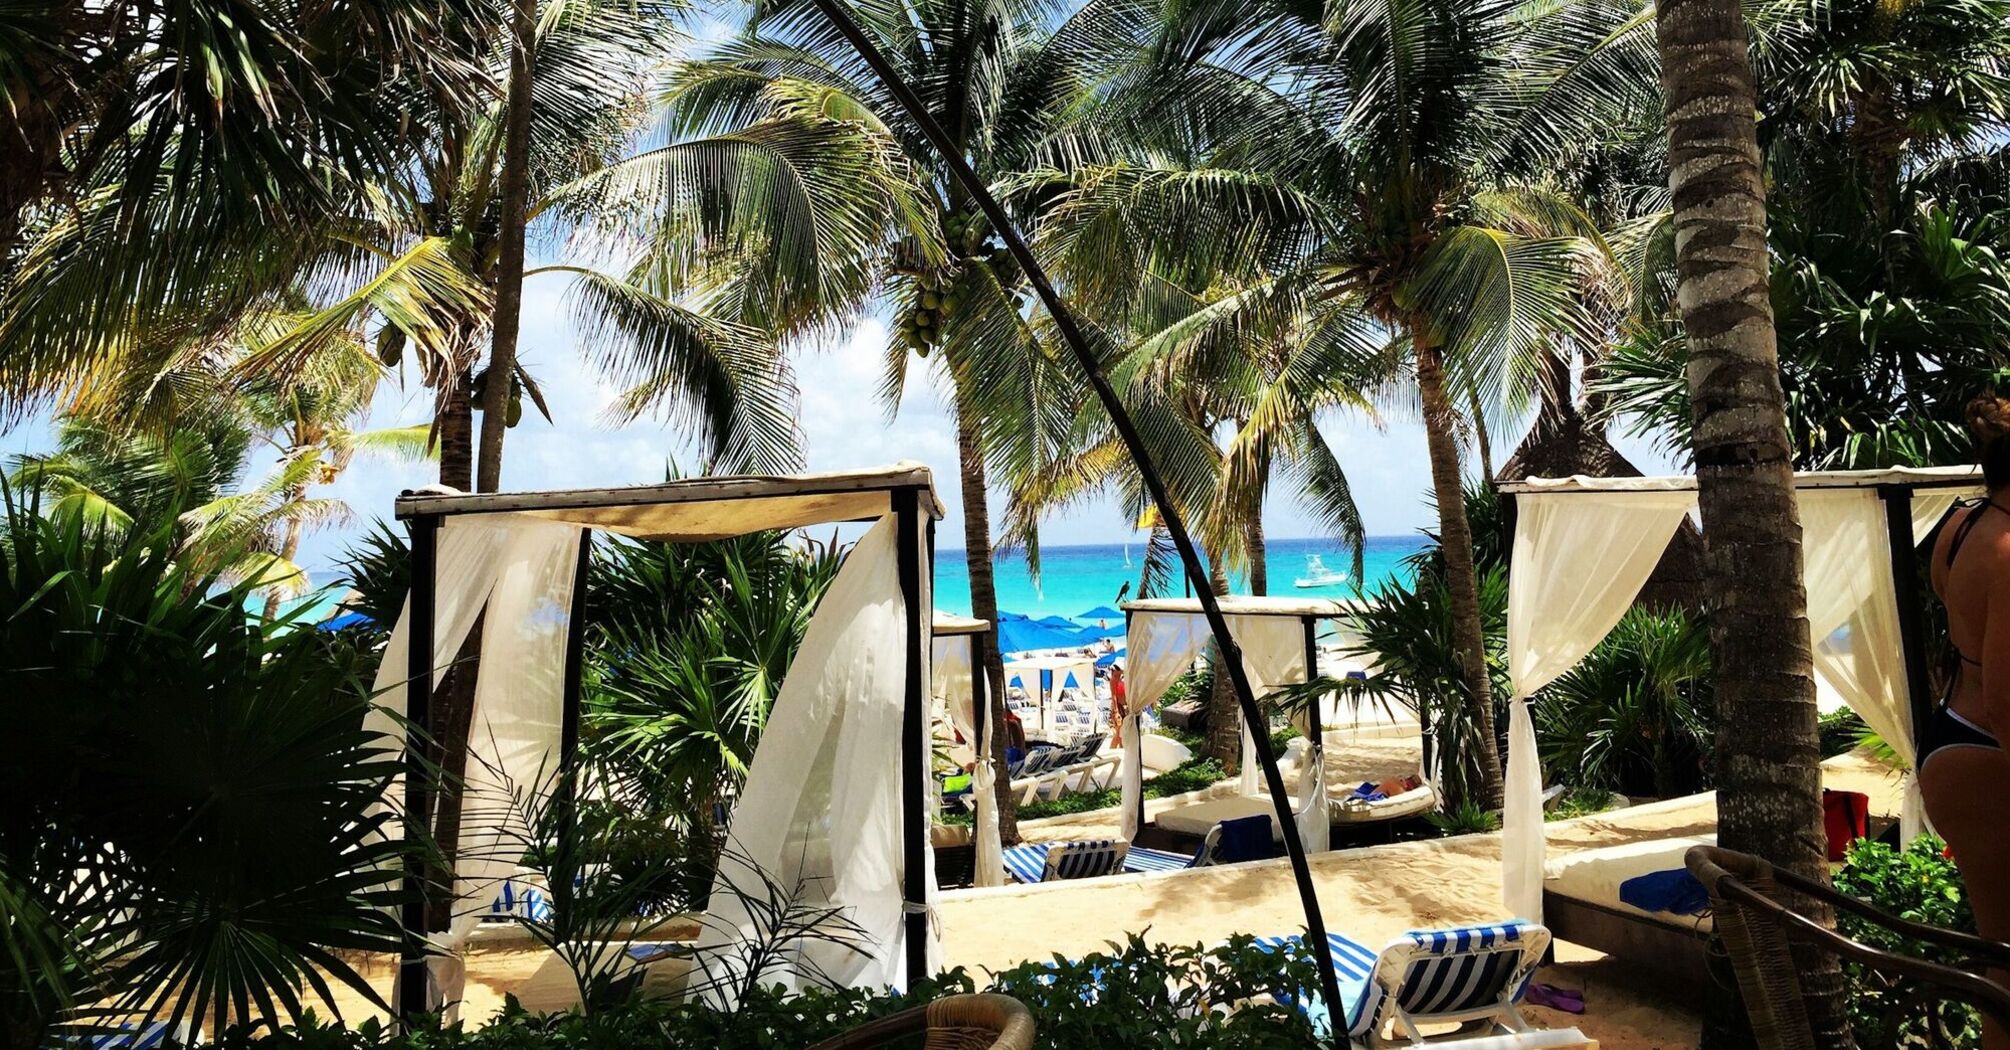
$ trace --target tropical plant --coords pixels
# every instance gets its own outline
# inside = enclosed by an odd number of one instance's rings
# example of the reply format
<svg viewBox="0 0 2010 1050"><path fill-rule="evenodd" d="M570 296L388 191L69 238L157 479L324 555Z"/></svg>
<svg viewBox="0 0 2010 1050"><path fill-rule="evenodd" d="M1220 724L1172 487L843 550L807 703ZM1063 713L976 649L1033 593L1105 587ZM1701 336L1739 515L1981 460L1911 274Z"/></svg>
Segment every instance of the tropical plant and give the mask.
<svg viewBox="0 0 2010 1050"><path fill-rule="evenodd" d="M1448 813L1469 802L1484 806L1479 770L1481 752L1498 753L1499 742L1470 717L1471 704L1456 652L1449 585L1441 575L1419 571L1411 583L1384 582L1343 622L1347 634L1356 640L1352 651L1371 660L1374 668L1363 678L1336 679L1322 676L1305 686L1286 691L1284 703L1295 708L1315 700L1328 710L1401 707L1413 712L1427 729L1435 783ZM1507 575L1504 566L1484 568L1480 578L1481 606L1495 696L1507 696L1505 649Z"/></svg>
<svg viewBox="0 0 2010 1050"><path fill-rule="evenodd" d="M247 614L256 589L177 558L174 514L116 529L18 502L5 492L5 543L0 545L0 598L11 611L0 654L9 688L7 752L0 766L0 910L8 950L0 952L0 1027L11 1050L50 1045L52 1024L93 1024L109 1014L220 1026L302 1015L314 999L334 1010L335 983L383 1006L350 962L355 953L400 952L408 943L394 916L406 839L389 837L381 800L401 767L394 745L362 727L368 699L365 656L320 634Z"/></svg>
<svg viewBox="0 0 2010 1050"><path fill-rule="evenodd" d="M1931 926L1971 933L1976 929L1966 887L1942 840L1925 833L1901 850L1870 839L1857 840L1834 879L1838 891L1865 901L1885 913ZM1853 963L1844 966L1850 1023L1858 1045L1881 1047L1980 1046L1980 1013L1963 1004L1922 1002L1921 988L1909 981L1885 979ZM1838 932L1870 947L1960 968L1971 963L1946 949L1897 934L1887 928L1844 911L1837 916Z"/></svg>
<svg viewBox="0 0 2010 1050"><path fill-rule="evenodd" d="M1891 6L1866 0L1755 5L1749 13L1761 119L1757 132L1767 173L1771 292L1796 465L1807 470L1952 463L1967 450L1959 429L1959 408L2007 358L2003 334L2010 283L2002 262L2005 198L1999 139L2010 111L2010 9L1998 0L1920 0ZM1639 329L1626 333L1596 381L1602 416L1654 435L1678 458L1690 456L1692 418L1685 382L1689 351L1674 307L1673 227L1650 212L1636 228ZM1583 68L1605 71L1622 64L1651 70L1658 60L1642 48L1653 24L1620 8L1603 10L1599 33L1587 34ZM1602 81L1641 104L1655 93L1650 81L1637 76Z"/></svg>
<svg viewBox="0 0 2010 1050"><path fill-rule="evenodd" d="M488 22L485 4L460 0L445 4L390 0L338 5L259 0L234 5L63 2L11 6L0 18L0 138L10 145L0 163L0 286L18 265L36 265L23 245L82 211L103 240L77 245L97 258L92 275L99 304L82 301L74 319L88 329L122 303L137 304L142 328L167 319L199 327L222 320L268 284L270 257L254 261L236 255L244 246L279 247L265 232L324 222L358 186L406 161L404 111L420 82L447 93L468 94L479 84L472 54ZM18 342L11 323L0 338L10 395L80 359L67 352L107 347L85 341Z"/></svg>
<svg viewBox="0 0 2010 1050"><path fill-rule="evenodd" d="M1177 1047L1183 1050L1268 1050L1311 1045L1315 1038L1303 1011L1281 1004L1303 1002L1317 983L1311 953L1294 942L1266 950L1244 936L1211 947L1158 944L1135 936L1074 960L1032 961L979 981L959 968L922 979L902 991L810 988L795 993L776 987L753 987L732 1011L716 1009L700 997L638 999L614 1009L532 1015L511 999L494 1020L484 1026L446 1025L427 1017L401 1028L368 1021L352 1028L311 1019L297 1024L235 1028L208 1045L231 1050L551 1050L563 1047L649 1047L658 1050L765 1050L824 1041L878 1018L951 995L994 990L1020 999L1034 1015L1034 1050L1073 1050L1082 1046Z"/></svg>
<svg viewBox="0 0 2010 1050"><path fill-rule="evenodd" d="M1158 290L1131 260L1169 258L1175 273L1201 259L1240 277L1239 289L1194 325L1301 333L1307 368L1290 383L1308 391L1350 385L1421 407L1429 444L1462 670L1475 703L1469 718L1489 735L1492 716L1469 527L1463 515L1457 430L1470 405L1521 405L1557 337L1597 338L1585 295L1612 274L1609 248L1581 209L1543 180L1542 142L1566 141L1588 118L1565 87L1546 89L1537 18L1511 3L1390 5L1346 2L1317 11L1285 5L1198 4L1147 30L1150 67L1110 104L1113 112L1144 125L1147 142L1167 142L1172 163L1113 163L1062 174L1067 195L1092 202L1071 225L1074 243L1056 264L1082 296L1149 305ZM1499 797L1499 759L1478 754L1481 796ZM1394 384L1413 378L1415 403Z"/></svg>
<svg viewBox="0 0 2010 1050"><path fill-rule="evenodd" d="M1544 770L1562 783L1665 798L1693 793L1709 786L1708 766L1714 743L1714 706L1707 626L1679 611L1661 612L1636 607L1583 660L1542 690L1533 706L1537 739Z"/></svg>
<svg viewBox="0 0 2010 1050"><path fill-rule="evenodd" d="M588 644L583 751L605 791L637 820L656 820L710 844L719 828L714 807L734 794L758 745L768 711L818 603L842 561L835 540L795 549L781 533L764 533L705 544L612 543L598 547L588 583Z"/></svg>

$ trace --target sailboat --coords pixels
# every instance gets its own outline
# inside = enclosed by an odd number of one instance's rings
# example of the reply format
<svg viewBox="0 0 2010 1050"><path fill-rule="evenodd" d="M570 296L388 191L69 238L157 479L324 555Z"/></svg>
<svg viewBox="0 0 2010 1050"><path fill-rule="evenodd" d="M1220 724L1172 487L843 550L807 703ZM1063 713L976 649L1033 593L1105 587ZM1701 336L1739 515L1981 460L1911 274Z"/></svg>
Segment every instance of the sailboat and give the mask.
<svg viewBox="0 0 2010 1050"><path fill-rule="evenodd" d="M1127 569L1133 566L1128 541L1127 539L1124 543L1124 564Z"/></svg>
<svg viewBox="0 0 2010 1050"><path fill-rule="evenodd" d="M1318 555L1312 555L1307 558L1306 575L1295 579L1295 586L1304 589L1329 587L1339 585L1347 580L1347 573L1329 570Z"/></svg>

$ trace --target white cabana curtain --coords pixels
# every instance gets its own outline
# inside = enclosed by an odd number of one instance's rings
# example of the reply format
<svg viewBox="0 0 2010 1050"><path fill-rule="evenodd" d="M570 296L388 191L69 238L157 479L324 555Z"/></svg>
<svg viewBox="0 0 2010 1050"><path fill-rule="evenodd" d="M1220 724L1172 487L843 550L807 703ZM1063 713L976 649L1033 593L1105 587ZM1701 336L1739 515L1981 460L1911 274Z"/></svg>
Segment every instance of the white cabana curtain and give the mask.
<svg viewBox="0 0 2010 1050"><path fill-rule="evenodd" d="M904 986L905 930L901 747L907 648L907 612L900 588L896 517L884 517L854 546L821 603L770 712L769 724L786 730L763 734L729 825L729 846L717 874L697 950L707 975L707 998L722 1008L735 1007L751 947L771 940L761 906L769 897L762 874L791 892L797 906L836 908L863 933L862 949L812 940L793 942L757 976L761 983L795 989L815 984L876 988ZM929 608L927 565L921 566L923 616ZM933 901L932 851L925 851L929 868L924 880ZM940 950L931 924L931 972Z"/></svg>
<svg viewBox="0 0 2010 1050"><path fill-rule="evenodd" d="M1232 634L1241 648L1253 695L1260 701L1279 687L1307 681L1304 620L1295 617L1234 615L1227 617ZM1301 839L1307 852L1322 852L1330 848L1330 821L1324 777L1323 732L1316 724L1308 735L1308 749L1293 807ZM1242 728L1242 763L1239 788L1244 796L1257 797L1263 782L1251 726L1245 721ZM1266 731L1268 726L1257 726L1256 731Z"/></svg>
<svg viewBox="0 0 2010 1050"><path fill-rule="evenodd" d="M498 892L502 881L514 874L529 837L521 798L550 791L558 769L565 647L582 529L576 526L512 513L450 518L442 525L438 536L435 596L434 682L446 671L484 608L479 675L469 733L455 879L455 904L450 928L433 938L444 954L428 958L432 1003L453 1015L463 994L466 971L459 952ZM388 641L376 678L377 706L367 717L371 728L403 741L403 725L391 713L404 711L410 624L409 598Z"/></svg>
<svg viewBox="0 0 2010 1050"><path fill-rule="evenodd" d="M1127 632L1126 679L1127 694L1122 732L1124 749L1120 819L1120 830L1125 839L1133 840L1138 832L1143 791L1143 768L1140 715L1155 706L1174 682L1189 669L1211 635L1204 621L1184 614L1139 611L1130 615Z"/></svg>
<svg viewBox="0 0 2010 1050"><path fill-rule="evenodd" d="M1530 921L1540 922L1545 848L1542 807L1543 779L1528 698L1588 654L1623 617L1696 500L1694 492L1660 492L1525 494L1518 497L1507 628L1509 669L1513 688L1503 814L1503 895L1507 910Z"/></svg>
<svg viewBox="0 0 2010 1050"><path fill-rule="evenodd" d="M948 635L934 638L932 648L931 671L932 695L944 701L948 723L974 751L977 739L974 723L971 656L972 648L967 635Z"/></svg>
<svg viewBox="0 0 2010 1050"><path fill-rule="evenodd" d="M1982 496L1986 493L1982 486L1978 485L1972 488L1919 490L1914 492L1911 507L1914 546L1925 542L1931 532L1947 514L1957 502Z"/></svg>
<svg viewBox="0 0 2010 1050"><path fill-rule="evenodd" d="M972 749L974 758L971 789L974 808L973 844L975 851L974 886L996 886L1005 883L995 791L996 769L988 748L979 749L973 694L974 675L981 671L973 666L973 647L970 634L937 636L932 647L931 673L934 695L944 699L950 723ZM992 698L991 703L1002 703L1002 698Z"/></svg>
<svg viewBox="0 0 2010 1050"><path fill-rule="evenodd" d="M1914 754L1909 695L1897 609L1884 502L1873 489L1832 489L1801 492L1799 498L1809 625L1816 673L1900 755ZM1916 780L1908 773L1905 778L1900 824L1902 841L1909 842L1921 829L1923 809Z"/></svg>

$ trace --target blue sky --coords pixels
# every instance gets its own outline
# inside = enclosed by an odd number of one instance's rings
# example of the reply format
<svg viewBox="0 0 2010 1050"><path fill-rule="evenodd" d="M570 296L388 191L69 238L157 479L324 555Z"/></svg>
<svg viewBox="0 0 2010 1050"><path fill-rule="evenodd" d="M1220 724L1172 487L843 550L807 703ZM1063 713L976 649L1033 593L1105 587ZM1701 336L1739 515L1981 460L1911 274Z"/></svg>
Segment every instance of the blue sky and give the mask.
<svg viewBox="0 0 2010 1050"><path fill-rule="evenodd" d="M603 383L579 354L565 307L563 277L534 277L525 291L522 358L546 390L556 422L549 424L529 410L520 426L509 432L504 461L504 488L519 490L635 484L659 480L672 458L689 469L698 462L691 445L676 429L654 420L611 428L603 414L616 389ZM897 416L890 421L878 395L887 327L879 319L866 318L827 345L800 348L794 358L801 393L800 420L811 470L836 470L913 459L931 466L950 516L939 528L944 547L960 546L961 526L954 429L937 382L911 382ZM1321 426L1349 474L1370 535L1395 535L1415 531L1433 518L1424 498L1430 475L1421 426L1396 420L1380 426L1363 416L1336 413ZM317 489L315 495L343 499L354 512L350 522L308 538L300 561L326 583L325 568L375 519L388 517L398 491L434 480L434 466L360 458L336 484ZM1085 506L1045 524L1042 539L1051 544L1117 542L1129 532L1112 503ZM389 383L381 390L372 422L373 427L425 422L431 403L420 388ZM1282 537L1314 535L1319 528L1281 491L1265 509L1269 533ZM0 450L10 455L49 447L48 427L32 420L0 438ZM1671 469L1666 459L1639 442L1621 439L1618 444L1645 472ZM1495 439L1503 458L1518 434Z"/></svg>

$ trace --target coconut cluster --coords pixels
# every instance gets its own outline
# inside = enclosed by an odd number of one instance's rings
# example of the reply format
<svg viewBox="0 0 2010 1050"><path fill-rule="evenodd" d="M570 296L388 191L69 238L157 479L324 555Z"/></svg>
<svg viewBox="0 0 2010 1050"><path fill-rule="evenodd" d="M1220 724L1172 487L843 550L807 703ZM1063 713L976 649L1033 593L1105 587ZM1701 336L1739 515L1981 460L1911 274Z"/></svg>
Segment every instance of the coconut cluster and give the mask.
<svg viewBox="0 0 2010 1050"><path fill-rule="evenodd" d="M972 266L988 266L1001 287L1012 288L1020 276L1010 252L995 240L988 220L980 213L950 213L942 219L943 237L952 254L952 265L941 271L909 270L915 277L913 299L899 321L900 334L906 346L923 356L942 341L948 321L962 303L964 297L960 286Z"/></svg>

